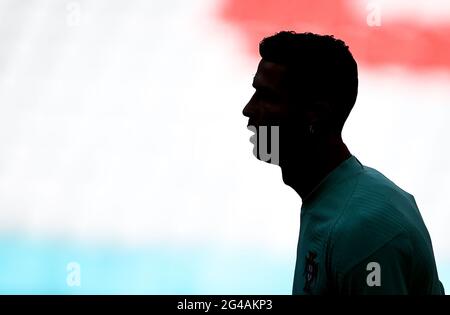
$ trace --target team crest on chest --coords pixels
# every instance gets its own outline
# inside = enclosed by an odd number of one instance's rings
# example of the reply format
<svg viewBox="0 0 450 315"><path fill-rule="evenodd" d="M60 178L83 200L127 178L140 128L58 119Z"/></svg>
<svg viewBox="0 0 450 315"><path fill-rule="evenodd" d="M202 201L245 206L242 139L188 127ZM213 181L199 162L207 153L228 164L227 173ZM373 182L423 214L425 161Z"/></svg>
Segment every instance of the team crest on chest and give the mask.
<svg viewBox="0 0 450 315"><path fill-rule="evenodd" d="M314 251L309 251L307 256L305 258L305 263L304 274L305 282L304 289L303 287L304 292L311 293L311 287L314 282L317 278L318 270L318 264L316 261L317 253L313 252Z"/></svg>

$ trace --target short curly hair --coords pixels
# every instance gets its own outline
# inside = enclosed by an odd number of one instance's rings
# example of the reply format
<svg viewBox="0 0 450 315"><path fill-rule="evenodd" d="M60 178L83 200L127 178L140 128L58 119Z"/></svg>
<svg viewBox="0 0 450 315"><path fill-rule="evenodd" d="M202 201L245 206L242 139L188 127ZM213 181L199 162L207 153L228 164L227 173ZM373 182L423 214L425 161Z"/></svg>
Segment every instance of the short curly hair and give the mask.
<svg viewBox="0 0 450 315"><path fill-rule="evenodd" d="M263 60L284 65L288 68L290 87L294 93L299 93L299 100L305 101L326 101L331 104L334 113L333 118L336 127L341 130L356 101L358 90L358 75L357 64L348 47L344 42L331 35L320 35L312 33L296 33L292 31L282 31L272 36L264 38L259 45L259 52Z"/></svg>

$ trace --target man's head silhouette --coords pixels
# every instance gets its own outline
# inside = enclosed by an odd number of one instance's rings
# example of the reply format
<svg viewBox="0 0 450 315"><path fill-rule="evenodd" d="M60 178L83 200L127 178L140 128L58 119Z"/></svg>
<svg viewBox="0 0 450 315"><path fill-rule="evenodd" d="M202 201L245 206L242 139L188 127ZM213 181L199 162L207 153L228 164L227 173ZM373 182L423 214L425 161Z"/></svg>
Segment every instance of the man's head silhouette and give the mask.
<svg viewBox="0 0 450 315"><path fill-rule="evenodd" d="M376 169L365 166L350 153L341 136L342 128L356 100L358 84L357 65L344 42L333 37L306 33L281 32L260 42L261 59L252 85L257 89L242 113L249 118L248 124L256 134L255 150L258 158L279 165L282 171L283 181L297 192L302 199L300 230L292 294L356 294L438 294L442 296L445 292L438 276L431 240L413 196L396 185Z"/></svg>
<svg viewBox="0 0 450 315"><path fill-rule="evenodd" d="M358 87L357 64L345 43L331 36L308 33L299 33L283 31L262 40L259 47L261 59L253 81L255 92L243 111L244 115L249 118L248 125L254 127L256 132L255 151L258 158L260 158L260 150L261 140L260 126L266 126L269 133L267 138L270 139L271 126L279 126L279 164L282 170L284 182L294 188L303 199L325 175L341 162L351 156L341 137L342 128L356 100ZM274 149L278 148L268 141L268 147Z"/></svg>

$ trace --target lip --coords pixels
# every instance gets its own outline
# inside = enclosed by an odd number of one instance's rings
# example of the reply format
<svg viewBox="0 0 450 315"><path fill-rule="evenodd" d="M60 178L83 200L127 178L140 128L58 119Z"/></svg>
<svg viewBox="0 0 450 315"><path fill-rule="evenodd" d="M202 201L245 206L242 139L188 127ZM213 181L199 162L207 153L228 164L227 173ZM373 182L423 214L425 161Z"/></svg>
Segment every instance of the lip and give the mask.
<svg viewBox="0 0 450 315"><path fill-rule="evenodd" d="M252 137L251 135L249 139L249 140L252 144L256 144L256 136L257 130L258 128L250 122L249 122L247 126L247 129L253 133Z"/></svg>

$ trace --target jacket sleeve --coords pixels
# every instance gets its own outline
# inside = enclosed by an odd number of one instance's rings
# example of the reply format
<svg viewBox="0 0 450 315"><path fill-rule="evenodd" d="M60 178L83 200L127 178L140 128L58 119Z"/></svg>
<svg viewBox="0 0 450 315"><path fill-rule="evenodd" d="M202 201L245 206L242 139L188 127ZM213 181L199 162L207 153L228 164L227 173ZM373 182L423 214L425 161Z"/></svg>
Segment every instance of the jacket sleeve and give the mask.
<svg viewBox="0 0 450 315"><path fill-rule="evenodd" d="M339 273L337 277L338 283L338 289L340 294L359 295L400 295L409 294L408 290L412 275L412 257L411 249L408 238L403 235L399 235L386 243L353 266L348 266L347 270Z"/></svg>

